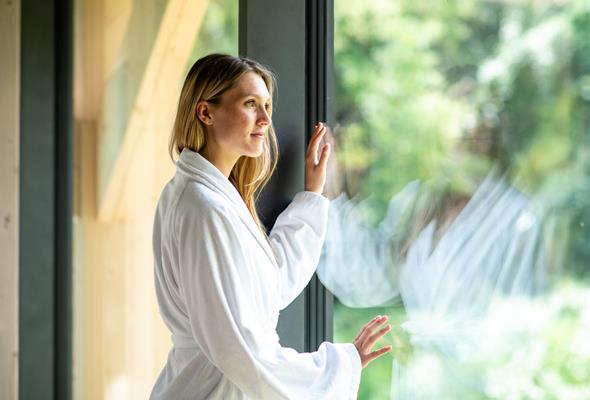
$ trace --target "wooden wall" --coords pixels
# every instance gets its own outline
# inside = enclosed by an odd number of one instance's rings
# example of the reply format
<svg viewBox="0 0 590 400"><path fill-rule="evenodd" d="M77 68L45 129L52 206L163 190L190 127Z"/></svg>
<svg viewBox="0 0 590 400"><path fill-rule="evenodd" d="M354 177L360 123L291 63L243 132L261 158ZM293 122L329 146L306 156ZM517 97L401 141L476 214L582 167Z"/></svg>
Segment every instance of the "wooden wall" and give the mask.
<svg viewBox="0 0 590 400"><path fill-rule="evenodd" d="M18 195L19 181L19 129L20 97L19 93L20 71L20 0L0 2L0 93L0 399L18 399L18 249L19 199Z"/></svg>
<svg viewBox="0 0 590 400"><path fill-rule="evenodd" d="M147 398L157 376L164 364L171 344L169 334L160 317L155 297L151 240L153 216L159 192L175 171L166 147L186 66L208 4L205 0L170 0L166 2L119 0L78 0L75 6L74 129L74 343L74 399L97 399Z"/></svg>

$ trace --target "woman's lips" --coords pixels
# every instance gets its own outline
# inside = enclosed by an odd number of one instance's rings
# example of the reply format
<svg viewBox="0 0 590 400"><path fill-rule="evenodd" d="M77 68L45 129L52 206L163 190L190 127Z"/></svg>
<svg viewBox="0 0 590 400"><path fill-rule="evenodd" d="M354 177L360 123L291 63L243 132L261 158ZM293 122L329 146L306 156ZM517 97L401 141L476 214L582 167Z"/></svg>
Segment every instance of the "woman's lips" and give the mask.
<svg viewBox="0 0 590 400"><path fill-rule="evenodd" d="M254 133L250 135L258 139L264 139L264 134L262 133Z"/></svg>

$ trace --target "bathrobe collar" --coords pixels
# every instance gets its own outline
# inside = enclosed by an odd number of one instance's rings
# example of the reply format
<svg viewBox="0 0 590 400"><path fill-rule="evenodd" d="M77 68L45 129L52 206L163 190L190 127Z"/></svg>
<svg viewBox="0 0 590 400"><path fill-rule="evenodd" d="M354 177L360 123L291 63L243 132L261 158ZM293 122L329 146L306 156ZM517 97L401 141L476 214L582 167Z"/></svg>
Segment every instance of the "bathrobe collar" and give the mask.
<svg viewBox="0 0 590 400"><path fill-rule="evenodd" d="M261 232L249 211L238 191L230 181L225 177L221 171L201 155L184 147L176 164L178 172L202 184L219 193L230 202L232 206L237 212L241 220L260 245L274 265L277 265L276 259L267 239L265 235Z"/></svg>

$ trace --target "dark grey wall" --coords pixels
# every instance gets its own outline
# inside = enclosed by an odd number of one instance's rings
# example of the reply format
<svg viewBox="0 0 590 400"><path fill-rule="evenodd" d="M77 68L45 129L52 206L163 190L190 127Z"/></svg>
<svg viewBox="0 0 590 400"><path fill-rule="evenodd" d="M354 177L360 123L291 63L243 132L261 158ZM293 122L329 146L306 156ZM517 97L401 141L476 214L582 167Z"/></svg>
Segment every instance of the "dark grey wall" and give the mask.
<svg viewBox="0 0 590 400"><path fill-rule="evenodd" d="M53 245L55 224L53 210L55 206L55 178L54 174L55 152L54 132L55 120L55 103L54 18L53 1L39 2L22 0L21 72L20 197L19 267L20 272L19 303L19 395L20 399L51 398L54 387L54 364L55 350L53 345L54 337L54 268L55 250Z"/></svg>
<svg viewBox="0 0 590 400"><path fill-rule="evenodd" d="M71 207L69 142L71 125L71 1L44 1L22 0L21 5L21 68L20 161L19 296L19 399L68 399L71 379L70 346L70 309Z"/></svg>

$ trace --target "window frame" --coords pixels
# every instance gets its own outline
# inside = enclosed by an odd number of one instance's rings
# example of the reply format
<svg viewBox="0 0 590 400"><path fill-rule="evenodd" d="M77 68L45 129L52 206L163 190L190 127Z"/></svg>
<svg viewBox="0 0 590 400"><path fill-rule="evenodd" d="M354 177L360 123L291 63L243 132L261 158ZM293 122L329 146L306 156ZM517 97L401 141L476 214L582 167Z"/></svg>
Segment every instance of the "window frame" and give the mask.
<svg viewBox="0 0 590 400"><path fill-rule="evenodd" d="M332 121L333 115L331 104L333 97L333 0L307 0L303 3L286 0L240 0L239 53L268 65L276 73L278 81L278 99L273 119L279 141L280 153L278 169L268 186L263 192L259 203L263 221L267 227L272 226L277 216L286 206L296 193L304 189L304 154L311 132L317 121ZM315 351L323 341L333 339L333 299L331 294L314 275L305 290L291 305L281 312L278 327L281 344L303 351Z"/></svg>

